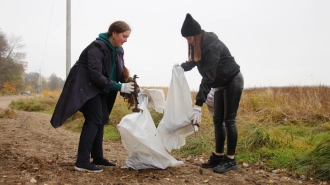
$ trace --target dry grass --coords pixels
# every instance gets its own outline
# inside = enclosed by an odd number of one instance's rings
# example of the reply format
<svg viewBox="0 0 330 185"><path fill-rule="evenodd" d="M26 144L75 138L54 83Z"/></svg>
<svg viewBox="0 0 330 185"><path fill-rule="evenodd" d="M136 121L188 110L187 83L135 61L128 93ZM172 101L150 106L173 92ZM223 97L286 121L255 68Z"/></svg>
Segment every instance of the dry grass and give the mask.
<svg viewBox="0 0 330 185"><path fill-rule="evenodd" d="M7 109L4 109L0 108L0 118L5 118L16 119L17 117L17 112L16 114L15 110L6 108Z"/></svg>
<svg viewBox="0 0 330 185"><path fill-rule="evenodd" d="M251 121L261 123L273 123L280 124L308 122L325 122L329 121L330 115L330 97L329 95L330 91L329 87L321 86L315 87L292 87L270 88L249 89L245 90L241 102L239 113L240 118L246 121Z"/></svg>
<svg viewBox="0 0 330 185"><path fill-rule="evenodd" d="M49 90L44 90L41 92L42 96L51 98L52 99L56 99L57 101L61 92L60 90L51 91Z"/></svg>

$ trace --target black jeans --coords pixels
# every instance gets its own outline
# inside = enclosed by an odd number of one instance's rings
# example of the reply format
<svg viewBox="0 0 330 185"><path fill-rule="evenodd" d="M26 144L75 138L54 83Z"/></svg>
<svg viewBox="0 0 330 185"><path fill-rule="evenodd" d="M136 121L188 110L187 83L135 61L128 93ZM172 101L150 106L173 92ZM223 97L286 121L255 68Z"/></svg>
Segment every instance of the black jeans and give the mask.
<svg viewBox="0 0 330 185"><path fill-rule="evenodd" d="M238 133L236 123L236 118L239 105L244 86L244 80L243 76L240 71L226 86L222 87L214 93L214 113L213 117L215 133L216 151L218 153L224 153L224 145L227 134L227 155L235 155L235 152L237 143Z"/></svg>
<svg viewBox="0 0 330 185"><path fill-rule="evenodd" d="M106 94L99 94L87 101L80 110L84 114L85 121L81 132L78 150L77 162L90 162L90 157L95 158L103 158L103 142L104 126L109 120L109 116L113 106L117 93L117 91L113 92L111 91L109 96Z"/></svg>

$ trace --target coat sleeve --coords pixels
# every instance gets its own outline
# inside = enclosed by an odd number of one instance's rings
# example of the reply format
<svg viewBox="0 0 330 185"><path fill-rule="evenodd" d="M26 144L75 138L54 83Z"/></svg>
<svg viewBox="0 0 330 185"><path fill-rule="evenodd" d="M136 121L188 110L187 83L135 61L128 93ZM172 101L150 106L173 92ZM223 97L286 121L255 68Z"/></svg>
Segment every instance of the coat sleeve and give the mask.
<svg viewBox="0 0 330 185"><path fill-rule="evenodd" d="M220 52L219 48L216 48L216 46L211 46L207 48L206 48L204 57L202 61L203 63L202 72L201 70L202 78L201 83L199 89L199 91L196 96L196 101L195 105L202 106L205 101L206 101L208 93L209 93L211 88L211 84L214 80L215 79L216 71L218 63L220 60Z"/></svg>
<svg viewBox="0 0 330 185"><path fill-rule="evenodd" d="M110 89L114 83L115 82L106 77L102 74L103 61L104 57L104 53L101 49L94 45L93 47L92 45L88 51L88 57L87 55L88 64L88 69L91 81L92 81L92 83L104 89Z"/></svg>
<svg viewBox="0 0 330 185"><path fill-rule="evenodd" d="M184 70L185 71L189 71L196 66L196 62L190 61L192 62L185 62L181 64L181 66Z"/></svg>

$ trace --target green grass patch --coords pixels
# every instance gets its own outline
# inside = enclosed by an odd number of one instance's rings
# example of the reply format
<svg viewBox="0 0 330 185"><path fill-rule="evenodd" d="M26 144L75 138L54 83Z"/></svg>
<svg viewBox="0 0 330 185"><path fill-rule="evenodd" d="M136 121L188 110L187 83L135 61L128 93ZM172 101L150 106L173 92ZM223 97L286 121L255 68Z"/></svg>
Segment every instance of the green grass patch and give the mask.
<svg viewBox="0 0 330 185"><path fill-rule="evenodd" d="M112 125L106 125L104 128L104 138L107 139L118 141L121 139L120 134L116 127Z"/></svg>
<svg viewBox="0 0 330 185"><path fill-rule="evenodd" d="M13 109L31 112L37 112L52 113L55 107L57 100L49 97L33 97L35 98L20 99L16 101L12 101L9 105L9 107Z"/></svg>
<svg viewBox="0 0 330 185"><path fill-rule="evenodd" d="M173 150L173 153L177 155L179 154L183 157L186 157L190 155L200 155L206 151L210 149L210 144L204 139L201 140L200 137L197 136L197 132L196 135L194 133L193 136L186 137L186 144L179 149L175 150Z"/></svg>
<svg viewBox="0 0 330 185"><path fill-rule="evenodd" d="M300 149L300 150L293 148L282 148L274 150L267 148L263 148L256 152L263 155L260 155L260 156L262 160L266 161L266 165L271 169L289 169L290 166L294 163L297 158L302 156L307 151Z"/></svg>
<svg viewBox="0 0 330 185"><path fill-rule="evenodd" d="M319 144L311 151L305 155L299 158L294 164L295 172L298 174L307 174L307 175L316 177L318 179L326 180L330 180L330 139L326 139L328 140L325 140Z"/></svg>
<svg viewBox="0 0 330 185"><path fill-rule="evenodd" d="M158 126L160 122L163 117L163 114L161 113L156 112L155 110L150 108L151 109L148 109L151 115L151 117L152 117L156 127Z"/></svg>

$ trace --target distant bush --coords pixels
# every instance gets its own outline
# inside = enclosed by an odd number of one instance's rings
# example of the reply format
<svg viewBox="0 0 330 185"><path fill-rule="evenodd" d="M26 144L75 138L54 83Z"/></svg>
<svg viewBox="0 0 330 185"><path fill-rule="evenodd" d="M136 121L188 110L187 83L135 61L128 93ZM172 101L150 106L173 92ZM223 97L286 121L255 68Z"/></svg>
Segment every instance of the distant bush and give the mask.
<svg viewBox="0 0 330 185"><path fill-rule="evenodd" d="M58 99L56 99L49 97L39 96L37 97L29 98L25 99L21 99L14 101L12 101L9 105L9 107L14 109L32 112L32 111L39 112L49 112L49 113L53 112L54 109Z"/></svg>
<svg viewBox="0 0 330 185"><path fill-rule="evenodd" d="M17 112L16 114L15 110L6 108L7 109L4 109L0 108L0 118L8 118L13 119L17 118Z"/></svg>

